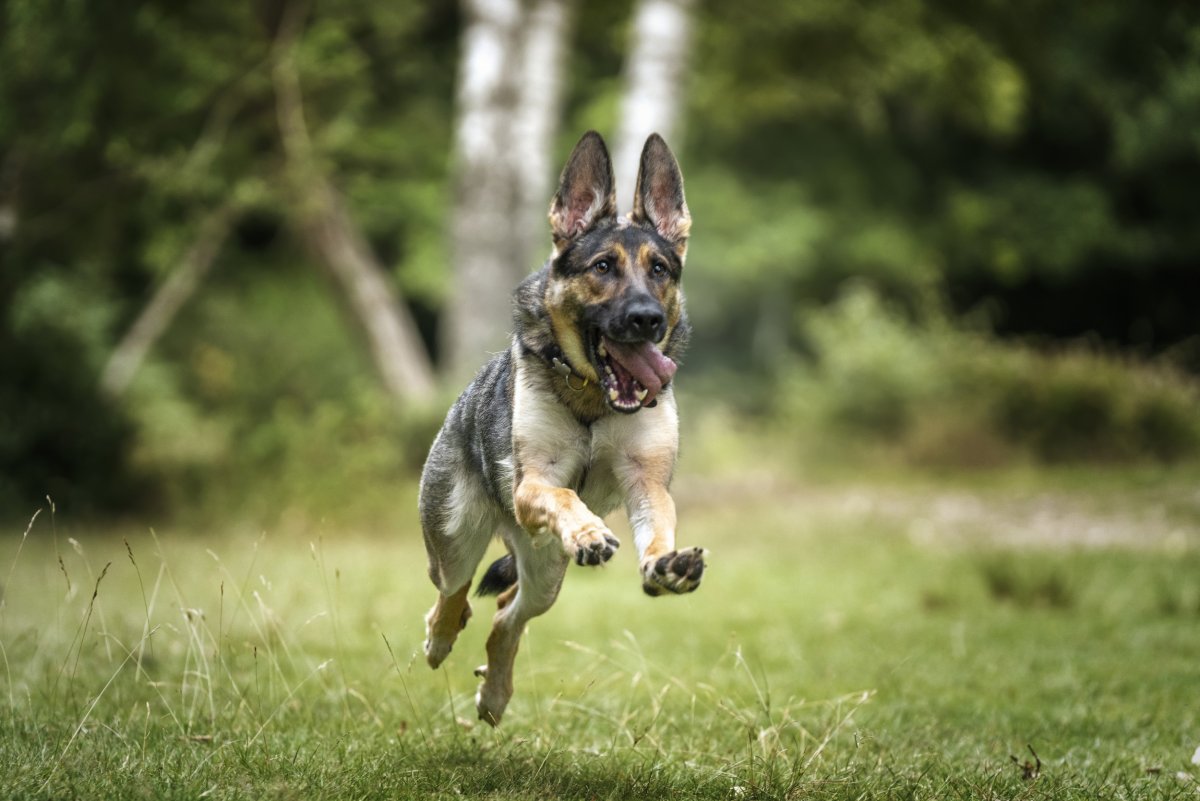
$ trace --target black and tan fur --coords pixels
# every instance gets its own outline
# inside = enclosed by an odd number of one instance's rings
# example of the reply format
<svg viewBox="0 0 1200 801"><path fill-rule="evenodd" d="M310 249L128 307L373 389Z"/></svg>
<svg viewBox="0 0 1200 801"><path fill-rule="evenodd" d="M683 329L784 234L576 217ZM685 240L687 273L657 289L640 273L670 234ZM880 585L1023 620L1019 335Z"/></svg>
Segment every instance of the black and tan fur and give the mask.
<svg viewBox="0 0 1200 801"><path fill-rule="evenodd" d="M424 467L419 505L431 577L440 594L427 618L426 658L432 667L440 666L471 614L468 596L472 578L492 536L499 534L510 553L487 570L479 590L500 593L477 698L479 717L497 725L512 695L512 666L526 621L547 611L554 602L570 561L593 566L608 561L619 544L601 518L623 503L633 530L643 588L650 595L690 592L699 585L705 565L703 549L675 550L675 506L668 491L678 449L678 420L670 377L690 332L680 284L691 221L676 160L660 136L651 135L642 153L633 212L618 218L612 167L602 138L592 131L581 139L566 164L549 212L554 248L548 263L521 283L513 294L515 331L511 347L487 363L448 413ZM630 371L616 355L629 352L655 368ZM660 387L655 395L635 374Z"/></svg>

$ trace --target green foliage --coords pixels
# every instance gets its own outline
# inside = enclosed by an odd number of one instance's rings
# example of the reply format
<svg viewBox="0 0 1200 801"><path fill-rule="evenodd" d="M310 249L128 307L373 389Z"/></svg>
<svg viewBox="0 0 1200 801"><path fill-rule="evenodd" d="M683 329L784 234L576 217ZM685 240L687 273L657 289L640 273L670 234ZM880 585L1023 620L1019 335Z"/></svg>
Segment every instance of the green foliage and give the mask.
<svg viewBox="0 0 1200 801"><path fill-rule="evenodd" d="M0 213L11 214L12 231L0 231L0 358L9 366L0 400L1 517L22 517L48 493L97 509L129 510L158 501L197 497L197 486L223 475L248 485L290 456L311 455L310 427L322 433L319 441L363 439L345 419L360 414L374 444L430 426L407 421L427 414L414 410L388 422L358 342L342 338L320 365L302 365L312 393L295 413L281 414L293 443L283 444L284 424L256 433L250 420L271 419L265 397L284 397L296 390L302 334L280 339L254 326L255 310L245 309L222 348L198 340L150 366L131 402L122 407L99 396L96 380L106 358L159 283L172 272L196 239L199 221L223 204L243 212L242 223L220 256L216 270L239 269L271 281L270 267L284 257L312 268L279 231L293 201L283 185L269 57L279 10L253 4L197 5L159 2L109 5L0 1ZM334 2L313 7L298 58L315 149L347 196L356 218L406 291L430 307L442 297L445 257L441 230L453 72L445 68L457 35L454 14L430 6L373 7ZM256 352L261 370L219 378L229 351ZM255 295L273 314L291 297L285 284ZM169 478L152 492L139 483L135 466ZM395 459L411 471L411 449L404 443ZM196 331L185 321L177 336L184 340ZM177 489L180 464L191 478ZM354 387L340 395L328 389L344 383ZM217 457L244 465L232 472Z"/></svg>
<svg viewBox="0 0 1200 801"><path fill-rule="evenodd" d="M97 301L96 282L71 276L48 264L27 282L14 286L10 276L0 276L0 436L0 516L26 515L48 497L72 515L102 515L137 506L154 485L133 467L131 454L136 428L127 411L101 395L97 386L98 369L104 354L108 307Z"/></svg>
<svg viewBox="0 0 1200 801"><path fill-rule="evenodd" d="M29 325L14 333L0 332L0 437L0 510L29 512L46 498L77 516L105 514L139 505L148 485L131 469L130 456L135 431L126 413L98 394L95 373L79 366L87 364L83 344L71 334L53 326Z"/></svg>
<svg viewBox="0 0 1200 801"><path fill-rule="evenodd" d="M282 290L276 276L247 271L232 274L210 287L205 302L194 306L162 344L163 354L141 374L132 391L140 429L139 459L162 474L167 507L199 512L218 521L233 513L268 522L298 510L319 516L336 513L341 520L366 517L392 505L394 489L418 471L444 414L444 407L399 409L371 379L370 368L344 311L335 304L324 280L311 271L300 271L283 263L275 268L288 277Z"/></svg>
<svg viewBox="0 0 1200 801"><path fill-rule="evenodd" d="M1046 462L1082 460L1119 461L1154 460L1170 461L1200 456L1200 389L1194 379L1165 367L1136 363L1082 347L1045 351L1000 342L982 333L964 329L937 318L926 324L915 323L864 286L856 287L825 312L810 315L803 320L814 361L796 367L784 385L783 406L817 430L832 424L834 431L890 441L914 460L951 464L991 463L1019 458L1021 453Z"/></svg>
<svg viewBox="0 0 1200 801"><path fill-rule="evenodd" d="M981 560L980 573L990 597L999 602L1010 603L1020 607L1032 608L1043 607L1066 609L1072 607L1077 601L1077 593L1059 560L1021 558L1012 554L997 554Z"/></svg>
<svg viewBox="0 0 1200 801"><path fill-rule="evenodd" d="M1194 380L1166 370L1134 365L1081 350L1057 355L1024 354L1009 376L995 375L999 397L993 410L1001 431L1019 441L1028 443L1042 459L1053 461L1153 458L1166 461L1195 456L1200 448L1200 422L1197 413L1200 394Z"/></svg>
<svg viewBox="0 0 1200 801"><path fill-rule="evenodd" d="M1018 329L1031 299L1014 291L1068 281L1100 293L1105 270L1122 270L1148 281L1173 281L1175 265L1194 262L1198 239L1186 216L1186 189L1200 172L1200 149L1191 135L1200 66L1200 19L1192 6L1176 5L1167 13L1110 1L1078 8L1065 3L965 4L912 0L865 5L824 2L788 6L755 1L707 7L691 89L687 156L702 169L715 162L737 177L738 190L724 194L740 213L744 198L769 198L785 190L820 213L820 233L802 227L798 240L817 254L818 268L797 276L786 248L780 252L780 268L742 293L781 294L800 307L829 302L847 277L871 277L893 299L917 307L932 287L965 311L996 296L1012 306L1012 325ZM1180 323L1175 312L1116 297L1111 313L1129 320L1141 315L1162 341L1196 335L1196 327ZM752 220L732 243L770 242L778 214L765 203L750 204ZM1055 333L1085 334L1092 325L1083 291L1077 308L1058 308ZM704 228L724 213L697 216L695 259L702 260ZM741 258L714 262L724 270L737 271ZM1117 338L1128 333L1113 319Z"/></svg>
<svg viewBox="0 0 1200 801"><path fill-rule="evenodd" d="M1192 199L1200 176L1200 16L1195 5L1136 6L1114 0L964 4L933 0L872 3L699 3L680 134L673 141L683 164L695 223L686 281L696 336L680 386L734 387L743 411L766 412L783 384L786 412L875 438L921 462L1187 459L1198 451L1190 381L1110 354L1128 345L1151 357L1170 348L1186 363L1200 335L1186 300L1200 290L1191 268L1200 256ZM412 470L436 414L410 409L391 419L356 339L330 333L345 324L316 299L326 288L294 289L295 271L314 268L286 225L299 199L283 179L271 63L282 5L0 0L0 360L26 383L0 394L1 517L22 516L49 491L99 510L209 496L202 487L270 485L270 495L332 506L342 474L351 483L387 482ZM447 233L456 68L463 23L455 4L323 2L309 5L295 54L315 159L346 197L353 217L405 296L431 347L450 288ZM255 310L204 289L122 406L99 398L94 377L153 291L194 243L200 220L228 204L240 219L214 270L253 276ZM561 158L583 128L616 129L633 2L578 5L568 54ZM958 318L982 310L1000 331L1044 335L1034 345L1000 346ZM288 318L318 309L312 343L279 334ZM864 280L883 298L882 314L838 300ZM1093 330L1107 342L1098 351L1060 345ZM338 465L338 470L300 475L312 461ZM158 488L140 482L145 473L168 477ZM1047 302L1053 289L1071 302Z"/></svg>
<svg viewBox="0 0 1200 801"><path fill-rule="evenodd" d="M1140 237L1120 235L1116 228L1109 197L1088 179L1065 180L1032 174L1023 178L1014 176L983 192L963 187L950 192L946 200L947 215L943 231L951 270L984 269L1002 283L1018 283L1032 271L1040 271L1052 279L1087 267L1088 260L1100 252L1115 253L1126 247L1134 257L1142 254Z"/></svg>

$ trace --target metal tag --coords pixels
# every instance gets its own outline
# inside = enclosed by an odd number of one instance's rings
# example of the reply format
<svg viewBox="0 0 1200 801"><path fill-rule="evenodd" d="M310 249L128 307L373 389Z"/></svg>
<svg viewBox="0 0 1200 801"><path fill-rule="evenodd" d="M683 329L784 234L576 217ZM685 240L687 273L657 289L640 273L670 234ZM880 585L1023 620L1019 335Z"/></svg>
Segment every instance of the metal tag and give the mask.
<svg viewBox="0 0 1200 801"><path fill-rule="evenodd" d="M552 369L566 380L573 374L573 372L570 366L557 357L552 358Z"/></svg>

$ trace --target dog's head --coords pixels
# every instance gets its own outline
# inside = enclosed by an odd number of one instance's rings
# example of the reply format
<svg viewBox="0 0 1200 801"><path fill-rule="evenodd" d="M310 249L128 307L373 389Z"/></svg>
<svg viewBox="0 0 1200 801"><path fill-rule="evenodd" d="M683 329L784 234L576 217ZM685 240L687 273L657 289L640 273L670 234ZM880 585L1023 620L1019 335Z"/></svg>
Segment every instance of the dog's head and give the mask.
<svg viewBox="0 0 1200 801"><path fill-rule="evenodd" d="M683 179L675 158L661 137L652 133L642 151L632 213L625 217L617 217L613 171L605 144L598 134L590 131L579 141L564 167L549 213L554 245L544 298L556 342L576 372L596 382L610 408L629 414L653 403L656 395L670 382L688 331L681 282L691 219L684 196Z"/></svg>

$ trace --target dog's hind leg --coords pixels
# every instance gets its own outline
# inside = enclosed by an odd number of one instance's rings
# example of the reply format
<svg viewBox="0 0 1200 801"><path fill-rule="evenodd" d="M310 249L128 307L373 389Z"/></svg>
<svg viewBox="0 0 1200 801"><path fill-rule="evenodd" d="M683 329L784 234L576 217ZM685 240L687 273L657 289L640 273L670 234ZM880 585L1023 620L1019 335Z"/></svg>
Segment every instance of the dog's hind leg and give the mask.
<svg viewBox="0 0 1200 801"><path fill-rule="evenodd" d="M513 692L512 672L520 638L528 621L548 610L557 598L570 558L569 554L554 541L534 544L534 539L522 529L513 529L507 536L517 563L518 581L515 594L496 613L486 647L489 662L475 673L484 678L475 697L479 718L494 726L499 723Z"/></svg>
<svg viewBox="0 0 1200 801"><path fill-rule="evenodd" d="M427 634L424 646L424 650L428 664L433 668L439 667L449 653L459 633L466 625L473 612L467 599L470 588L469 581L450 594L440 593L434 606L425 617Z"/></svg>
<svg viewBox="0 0 1200 801"><path fill-rule="evenodd" d="M421 508L430 577L439 592L439 597L425 618L427 634L423 649L428 663L433 669L441 665L472 614L468 598L472 578L495 530L495 509L475 481L467 476L448 484L449 491L441 492L428 482L422 487Z"/></svg>

